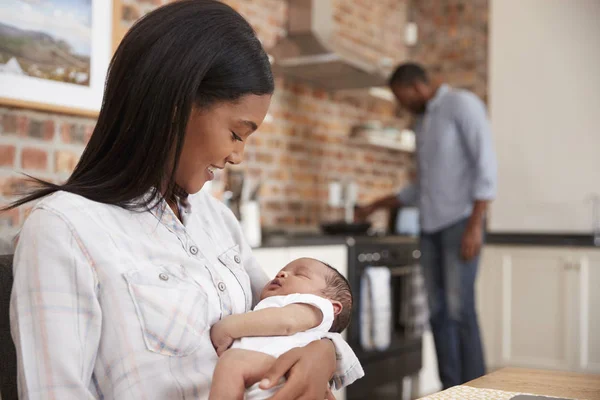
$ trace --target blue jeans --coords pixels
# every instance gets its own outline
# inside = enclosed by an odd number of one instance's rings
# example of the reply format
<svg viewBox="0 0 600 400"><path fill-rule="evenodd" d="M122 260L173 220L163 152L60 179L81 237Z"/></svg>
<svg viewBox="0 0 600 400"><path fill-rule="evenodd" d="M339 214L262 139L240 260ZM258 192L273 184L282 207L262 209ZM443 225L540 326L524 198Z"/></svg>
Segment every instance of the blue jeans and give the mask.
<svg viewBox="0 0 600 400"><path fill-rule="evenodd" d="M421 238L421 260L431 315L430 322L437 353L439 376L445 389L470 381L485 374L484 357L475 306L475 283L479 257L465 262L461 257L461 241L468 222L464 219L440 231L433 233L422 233Z"/></svg>

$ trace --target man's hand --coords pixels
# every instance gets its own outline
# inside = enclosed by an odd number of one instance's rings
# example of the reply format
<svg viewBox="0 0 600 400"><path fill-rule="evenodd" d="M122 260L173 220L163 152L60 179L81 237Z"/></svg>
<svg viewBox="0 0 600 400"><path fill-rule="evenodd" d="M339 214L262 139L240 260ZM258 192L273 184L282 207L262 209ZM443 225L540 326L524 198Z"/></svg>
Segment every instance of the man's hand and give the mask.
<svg viewBox="0 0 600 400"><path fill-rule="evenodd" d="M228 325L225 318L225 320L221 320L212 326L210 334L212 343L216 350L218 356L220 357L232 344L234 339L229 332Z"/></svg>
<svg viewBox="0 0 600 400"><path fill-rule="evenodd" d="M362 206L356 206L355 209L355 221L358 222L362 222L373 213L375 209L374 209L373 205L369 204L370 205Z"/></svg>
<svg viewBox="0 0 600 400"><path fill-rule="evenodd" d="M479 253L482 245L483 239L483 229L481 223L469 223L463 235L461 249L461 256L465 261L469 261L476 257Z"/></svg>

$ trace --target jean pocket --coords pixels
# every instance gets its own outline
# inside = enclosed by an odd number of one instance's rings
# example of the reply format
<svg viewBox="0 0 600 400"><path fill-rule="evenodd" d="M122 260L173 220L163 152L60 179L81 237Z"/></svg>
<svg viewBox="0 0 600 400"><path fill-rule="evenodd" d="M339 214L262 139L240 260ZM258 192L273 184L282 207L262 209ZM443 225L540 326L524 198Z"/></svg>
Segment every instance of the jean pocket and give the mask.
<svg viewBox="0 0 600 400"><path fill-rule="evenodd" d="M123 275L128 285L129 292L133 301L141 328L146 347L149 351L168 356L186 356L192 354L202 343L201 339L208 328L207 313L207 297L202 288L187 279L175 268L151 265L145 268L129 271Z"/></svg>

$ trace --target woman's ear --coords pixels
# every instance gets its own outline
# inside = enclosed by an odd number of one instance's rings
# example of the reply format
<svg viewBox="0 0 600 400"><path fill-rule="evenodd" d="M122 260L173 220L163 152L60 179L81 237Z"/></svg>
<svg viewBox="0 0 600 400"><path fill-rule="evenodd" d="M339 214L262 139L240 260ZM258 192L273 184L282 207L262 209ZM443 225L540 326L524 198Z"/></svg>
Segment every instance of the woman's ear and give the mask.
<svg viewBox="0 0 600 400"><path fill-rule="evenodd" d="M343 309L343 306L340 301L330 300L333 306L334 316L336 316L340 314Z"/></svg>

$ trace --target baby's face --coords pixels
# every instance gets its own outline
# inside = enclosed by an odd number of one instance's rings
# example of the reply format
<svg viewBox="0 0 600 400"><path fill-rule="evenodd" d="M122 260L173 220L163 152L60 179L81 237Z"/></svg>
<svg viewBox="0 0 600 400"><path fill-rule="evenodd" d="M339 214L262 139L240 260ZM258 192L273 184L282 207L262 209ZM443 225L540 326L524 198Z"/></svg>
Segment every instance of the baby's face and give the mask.
<svg viewBox="0 0 600 400"><path fill-rule="evenodd" d="M296 293L320 295L322 291L326 288L326 277L330 272L327 266L316 260L308 258L303 258L292 261L277 274L276 278L269 282L264 288L261 294L261 300L268 297L282 295L287 295Z"/></svg>

